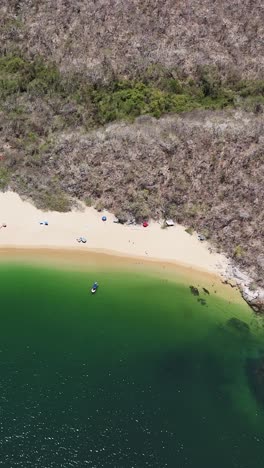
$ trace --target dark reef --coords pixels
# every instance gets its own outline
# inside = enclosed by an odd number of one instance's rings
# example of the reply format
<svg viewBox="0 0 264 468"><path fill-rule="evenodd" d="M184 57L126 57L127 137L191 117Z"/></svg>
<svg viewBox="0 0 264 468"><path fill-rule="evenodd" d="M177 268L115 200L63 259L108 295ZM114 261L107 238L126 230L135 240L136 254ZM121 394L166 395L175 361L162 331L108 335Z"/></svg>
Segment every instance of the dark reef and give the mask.
<svg viewBox="0 0 264 468"><path fill-rule="evenodd" d="M248 379L250 387L256 398L261 404L264 404L264 355L258 358L252 358L247 360L246 369Z"/></svg>

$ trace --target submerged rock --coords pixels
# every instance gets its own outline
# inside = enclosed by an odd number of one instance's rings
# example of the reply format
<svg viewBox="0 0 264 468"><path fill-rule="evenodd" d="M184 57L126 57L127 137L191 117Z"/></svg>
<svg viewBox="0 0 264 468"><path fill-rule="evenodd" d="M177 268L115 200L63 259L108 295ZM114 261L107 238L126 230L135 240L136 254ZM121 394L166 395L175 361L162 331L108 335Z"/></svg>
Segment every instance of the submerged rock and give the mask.
<svg viewBox="0 0 264 468"><path fill-rule="evenodd" d="M249 334L250 330L250 329L249 325L245 322L235 317L231 317L227 322L227 326L234 330L238 331L238 332L246 335Z"/></svg>
<svg viewBox="0 0 264 468"><path fill-rule="evenodd" d="M248 379L250 387L254 394L257 400L264 404L264 358L263 356L258 358L253 359L253 358L247 360L246 369Z"/></svg>
<svg viewBox="0 0 264 468"><path fill-rule="evenodd" d="M206 305L206 300L202 298L198 298L197 301L201 303L201 305Z"/></svg>
<svg viewBox="0 0 264 468"><path fill-rule="evenodd" d="M210 294L208 290L207 289L203 287L204 288L202 288L205 293L209 295Z"/></svg>
<svg viewBox="0 0 264 468"><path fill-rule="evenodd" d="M193 295L195 296L199 296L199 291L196 287L192 286L190 286L190 290Z"/></svg>

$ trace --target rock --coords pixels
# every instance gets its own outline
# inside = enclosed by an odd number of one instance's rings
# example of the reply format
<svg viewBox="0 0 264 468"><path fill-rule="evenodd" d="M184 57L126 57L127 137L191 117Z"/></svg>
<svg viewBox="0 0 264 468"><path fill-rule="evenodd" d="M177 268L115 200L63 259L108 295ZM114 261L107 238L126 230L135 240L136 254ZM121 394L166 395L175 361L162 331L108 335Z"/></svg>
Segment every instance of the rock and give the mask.
<svg viewBox="0 0 264 468"><path fill-rule="evenodd" d="M260 313L264 313L264 289L260 288L254 291L250 290L248 286L241 284L240 289L242 296L244 299L255 312Z"/></svg>
<svg viewBox="0 0 264 468"><path fill-rule="evenodd" d="M259 291L253 291L249 289L249 287L240 285L240 288L242 296L247 302L251 302L258 298L259 293L257 292Z"/></svg>
<svg viewBox="0 0 264 468"><path fill-rule="evenodd" d="M264 289L258 286L258 284L252 281L252 279L247 274L243 272L237 267L235 267L231 264L229 264L227 270L226 268L225 276L229 276L222 281L224 284L228 284L232 287L238 287L240 291L243 298L254 311L258 313L264 313ZM262 262L264 256L262 254L257 257L258 261ZM254 287L251 286L254 285Z"/></svg>
<svg viewBox="0 0 264 468"><path fill-rule="evenodd" d="M251 301L247 303L252 307L255 312L260 313L264 313L264 300L260 298L258 298Z"/></svg>
<svg viewBox="0 0 264 468"><path fill-rule="evenodd" d="M247 284L250 283L250 279L247 274L246 274L242 272L236 267L235 267L232 269L234 278L235 278L240 281L242 281Z"/></svg>
<svg viewBox="0 0 264 468"><path fill-rule="evenodd" d="M250 329L249 325L245 322L235 317L231 317L227 322L227 326L234 330L238 331L239 333L248 334L250 330Z"/></svg>
<svg viewBox="0 0 264 468"><path fill-rule="evenodd" d="M136 225L136 221L133 217L133 219L129 219L126 223L126 225Z"/></svg>
<svg viewBox="0 0 264 468"><path fill-rule="evenodd" d="M237 282L234 280L230 279L226 279L222 281L224 285L225 284L226 284L232 287L233 288L237 287Z"/></svg>
<svg viewBox="0 0 264 468"><path fill-rule="evenodd" d="M199 296L199 291L196 287L192 286L190 286L191 293L195 296Z"/></svg>
<svg viewBox="0 0 264 468"><path fill-rule="evenodd" d="M201 303L201 305L206 305L206 300L202 298L198 298L197 301Z"/></svg>

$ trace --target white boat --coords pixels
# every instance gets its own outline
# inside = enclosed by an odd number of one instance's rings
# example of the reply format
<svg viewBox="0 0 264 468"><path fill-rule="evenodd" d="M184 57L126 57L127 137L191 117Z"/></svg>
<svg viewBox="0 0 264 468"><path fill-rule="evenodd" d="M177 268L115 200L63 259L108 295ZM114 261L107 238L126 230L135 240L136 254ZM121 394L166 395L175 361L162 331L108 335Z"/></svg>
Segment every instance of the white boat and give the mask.
<svg viewBox="0 0 264 468"><path fill-rule="evenodd" d="M97 290L99 286L97 282L95 282L92 287L91 289L91 293L94 294Z"/></svg>

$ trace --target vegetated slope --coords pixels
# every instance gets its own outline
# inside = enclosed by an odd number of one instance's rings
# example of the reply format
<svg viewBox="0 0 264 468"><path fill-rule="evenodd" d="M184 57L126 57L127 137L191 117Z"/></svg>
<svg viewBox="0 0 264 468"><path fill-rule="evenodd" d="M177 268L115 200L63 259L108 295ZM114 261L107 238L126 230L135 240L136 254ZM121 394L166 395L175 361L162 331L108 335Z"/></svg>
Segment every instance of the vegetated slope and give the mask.
<svg viewBox="0 0 264 468"><path fill-rule="evenodd" d="M116 123L88 133L75 132L58 134L38 155L24 160L16 150L5 149L6 159L5 167L10 171L9 186L21 194L32 196L38 206L49 206L57 209L69 207L65 193L94 204L99 208L106 207L124 220L134 215L139 221L149 216L156 217L171 217L189 227L193 227L212 239L213 243L233 257L250 271L253 278L263 285L264 261L263 255L264 235L264 121L263 116L241 111L197 111L179 116L169 116L159 120L146 116L139 117L134 124Z"/></svg>
<svg viewBox="0 0 264 468"><path fill-rule="evenodd" d="M171 217L210 236L213 242L247 268L258 283L264 285L263 237L264 233L263 194L264 166L263 114L264 98L264 5L261 0L215 1L206 0L178 2L174 0L111 0L107 1L61 0L1 0L0 11L0 150L0 189L11 188L33 199L38 206L63 211L70 209L75 197L100 207L108 208L124 219L133 216L140 220L146 217ZM145 114L155 116L193 110L193 112L156 119ZM118 121L122 119L132 120L141 115L134 124ZM226 111L197 110L196 109L226 109ZM117 123L101 127L112 120Z"/></svg>
<svg viewBox="0 0 264 468"><path fill-rule="evenodd" d="M20 49L31 57L40 54L56 62L60 68L67 71L71 70L84 72L95 81L112 79L114 75L130 77L154 63L190 75L195 74L197 65L216 64L223 75L236 74L245 78L254 78L263 76L264 68L264 5L262 0L215 0L188 0L184 1L166 0L101 0L95 1L73 0L47 0L43 2L39 0L1 0L1 13L0 17L1 35L0 50L8 52Z"/></svg>

